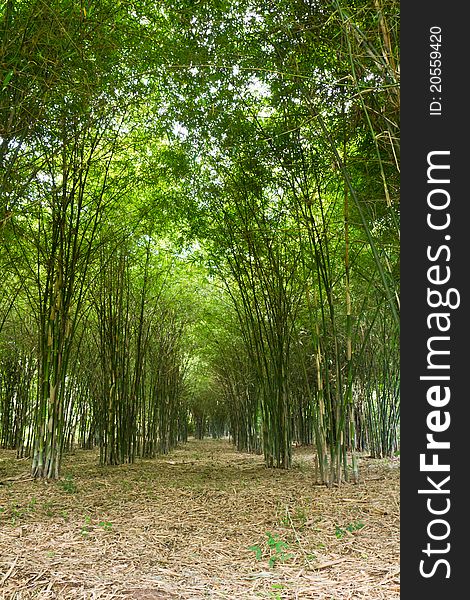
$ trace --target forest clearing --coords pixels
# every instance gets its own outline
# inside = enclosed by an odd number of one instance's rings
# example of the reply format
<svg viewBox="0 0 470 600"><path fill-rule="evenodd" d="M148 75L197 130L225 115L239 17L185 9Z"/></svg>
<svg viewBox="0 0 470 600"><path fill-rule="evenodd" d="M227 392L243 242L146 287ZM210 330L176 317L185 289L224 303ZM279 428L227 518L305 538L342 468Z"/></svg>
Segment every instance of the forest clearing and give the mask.
<svg viewBox="0 0 470 600"><path fill-rule="evenodd" d="M1 452L0 473L3 481L8 474L7 483L0 487L2 556L3 592L5 598L119 598L156 600L189 599L350 599L373 600L399 598L399 511L398 460L364 458L361 466L362 482L329 489L315 484L312 449L300 448L294 452L293 468L289 471L265 469L261 456L236 452L228 441L192 440L168 456L111 469L98 467L93 451L78 451L64 463L65 480L53 483L32 482L23 462L16 462L11 453ZM270 539L285 542L277 546Z"/></svg>
<svg viewBox="0 0 470 600"><path fill-rule="evenodd" d="M233 1L4 0L0 5L0 590L5 598L245 598L392 599L398 595L398 470L400 452L399 3L394 0L241 0Z"/></svg>

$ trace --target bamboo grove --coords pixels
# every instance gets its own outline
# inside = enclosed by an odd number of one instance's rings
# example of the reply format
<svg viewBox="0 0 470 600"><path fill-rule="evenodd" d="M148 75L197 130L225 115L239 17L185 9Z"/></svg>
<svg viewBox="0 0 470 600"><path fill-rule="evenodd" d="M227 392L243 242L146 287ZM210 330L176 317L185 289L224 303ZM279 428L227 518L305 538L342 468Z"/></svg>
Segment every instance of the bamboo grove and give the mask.
<svg viewBox="0 0 470 600"><path fill-rule="evenodd" d="M399 451L399 189L399 109L398 4L389 0L312 2L308 0L150 3L146 2L5 1L0 8L0 239L0 445L30 459L33 477L59 478L63 455L77 448L98 449L101 464L116 465L166 453L190 436L229 436L239 450L263 453L267 467L291 468L293 444L312 444L315 449L318 480L329 485L359 478L356 455L365 451L379 458Z"/></svg>

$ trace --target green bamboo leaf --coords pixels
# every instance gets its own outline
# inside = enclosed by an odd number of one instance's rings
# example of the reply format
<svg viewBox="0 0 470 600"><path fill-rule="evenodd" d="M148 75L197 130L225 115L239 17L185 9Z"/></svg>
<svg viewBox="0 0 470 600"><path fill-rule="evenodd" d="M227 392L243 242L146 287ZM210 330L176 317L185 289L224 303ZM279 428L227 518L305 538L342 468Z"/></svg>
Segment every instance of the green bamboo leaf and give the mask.
<svg viewBox="0 0 470 600"><path fill-rule="evenodd" d="M2 86L2 91L4 91L7 87L13 75L14 71L12 70L10 70L5 77Z"/></svg>

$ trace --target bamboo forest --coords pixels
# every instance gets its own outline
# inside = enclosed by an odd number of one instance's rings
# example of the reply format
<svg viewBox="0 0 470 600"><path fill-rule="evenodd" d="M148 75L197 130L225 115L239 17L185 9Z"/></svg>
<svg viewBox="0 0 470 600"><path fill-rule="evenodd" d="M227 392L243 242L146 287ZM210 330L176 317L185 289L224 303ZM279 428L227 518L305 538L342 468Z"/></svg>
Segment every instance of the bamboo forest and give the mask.
<svg viewBox="0 0 470 600"><path fill-rule="evenodd" d="M368 600L399 599L399 112L399 2L388 0L3 0L0 4L0 593L7 599L51 598Z"/></svg>

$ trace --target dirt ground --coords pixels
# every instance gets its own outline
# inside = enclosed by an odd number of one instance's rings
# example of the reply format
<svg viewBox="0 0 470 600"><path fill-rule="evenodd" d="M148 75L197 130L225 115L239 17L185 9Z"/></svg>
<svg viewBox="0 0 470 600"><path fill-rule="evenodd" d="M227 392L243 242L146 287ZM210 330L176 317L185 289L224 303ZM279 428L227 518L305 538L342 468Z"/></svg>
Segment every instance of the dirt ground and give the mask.
<svg viewBox="0 0 470 600"><path fill-rule="evenodd" d="M13 451L0 451L0 598L11 600L61 598L68 599L187 600L206 599L393 600L399 598L399 460L360 458L361 482L329 489L315 484L312 449L296 449L292 471L266 470L261 457L236 452L228 441L191 441L166 457L115 467L99 467L95 451L79 451L64 459L63 478L58 482L32 481L29 476L29 461L16 461Z"/></svg>

